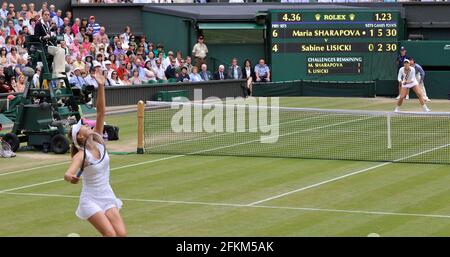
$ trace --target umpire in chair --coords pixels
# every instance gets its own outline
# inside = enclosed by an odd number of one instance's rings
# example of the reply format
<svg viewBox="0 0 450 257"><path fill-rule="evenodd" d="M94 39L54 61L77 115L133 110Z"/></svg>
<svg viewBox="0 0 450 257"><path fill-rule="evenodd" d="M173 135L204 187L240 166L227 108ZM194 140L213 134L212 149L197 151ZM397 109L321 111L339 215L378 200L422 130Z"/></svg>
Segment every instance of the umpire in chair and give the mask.
<svg viewBox="0 0 450 257"><path fill-rule="evenodd" d="M48 46L47 50L49 54L53 56L53 64L52 66L53 76L58 77L64 76L65 71L65 52L63 48L56 46L49 45L53 30L52 31L51 25L50 12L47 10L43 12L42 17L35 25L35 39L37 39L44 44L44 48L47 44Z"/></svg>

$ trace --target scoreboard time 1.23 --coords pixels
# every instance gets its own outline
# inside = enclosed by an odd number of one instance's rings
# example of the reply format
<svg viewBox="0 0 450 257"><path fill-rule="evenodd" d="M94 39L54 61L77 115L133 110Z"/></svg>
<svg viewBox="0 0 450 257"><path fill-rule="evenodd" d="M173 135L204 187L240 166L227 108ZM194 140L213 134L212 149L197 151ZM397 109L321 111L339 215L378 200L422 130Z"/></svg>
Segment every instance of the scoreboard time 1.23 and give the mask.
<svg viewBox="0 0 450 257"><path fill-rule="evenodd" d="M403 34L403 28L399 12L390 10L334 9L336 10L269 10L271 28L269 32L271 58L272 80L280 81L304 79L309 80L346 81L388 80L395 80L397 72L395 62L399 47L398 42Z"/></svg>

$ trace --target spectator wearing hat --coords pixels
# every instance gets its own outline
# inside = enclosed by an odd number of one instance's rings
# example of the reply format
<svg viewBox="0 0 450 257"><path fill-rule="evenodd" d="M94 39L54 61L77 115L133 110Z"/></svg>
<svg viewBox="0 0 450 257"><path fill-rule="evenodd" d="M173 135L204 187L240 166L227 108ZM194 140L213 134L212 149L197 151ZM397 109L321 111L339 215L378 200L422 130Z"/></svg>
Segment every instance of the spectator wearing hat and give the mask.
<svg viewBox="0 0 450 257"><path fill-rule="evenodd" d="M114 70L111 66L112 66L112 64L110 60L106 60L104 63L105 67L105 69L107 72L107 79L110 79L111 77L111 75Z"/></svg>
<svg viewBox="0 0 450 257"><path fill-rule="evenodd" d="M204 36L202 35L200 35L197 40L197 42L194 46L192 52L193 55L196 61L196 63L195 65L199 68L197 69L201 69L201 65L204 63L206 63L206 58L208 53L208 49L205 43L204 42Z"/></svg>
<svg viewBox="0 0 450 257"><path fill-rule="evenodd" d="M77 88L82 89L83 85L87 84L86 83L81 75L81 70L79 67L75 67L73 71L73 76L70 78L69 83L72 87L76 87Z"/></svg>
<svg viewBox="0 0 450 257"><path fill-rule="evenodd" d="M89 72L90 69L93 68L93 64L94 58L92 55L86 55L83 59L83 60L85 64L85 70Z"/></svg>
<svg viewBox="0 0 450 257"><path fill-rule="evenodd" d="M89 20L88 28L91 28L92 30L92 34L93 36L98 35L96 34L100 32L100 26L96 21L96 20L95 16L91 16L90 15Z"/></svg>
<svg viewBox="0 0 450 257"><path fill-rule="evenodd" d="M187 67L183 66L181 69L181 73L180 73L177 81L180 82L188 82L190 81L190 77L188 73Z"/></svg>
<svg viewBox="0 0 450 257"><path fill-rule="evenodd" d="M14 24L14 28L17 33L20 33L23 29L24 25L25 27L24 23L24 19L21 17L19 17L18 22L15 26Z"/></svg>
<svg viewBox="0 0 450 257"><path fill-rule="evenodd" d="M93 61L93 66L90 70L90 75L86 76L84 79L87 85L91 85L95 87L96 89L98 86L98 85L95 78L95 74L97 70L101 70L102 69L102 65L98 62L97 61Z"/></svg>
<svg viewBox="0 0 450 257"><path fill-rule="evenodd" d="M404 65L404 60L406 59L410 59L409 55L408 57L407 55L407 51L405 47L403 46L402 45L400 49L400 53L397 57L397 63L398 69L402 68Z"/></svg>

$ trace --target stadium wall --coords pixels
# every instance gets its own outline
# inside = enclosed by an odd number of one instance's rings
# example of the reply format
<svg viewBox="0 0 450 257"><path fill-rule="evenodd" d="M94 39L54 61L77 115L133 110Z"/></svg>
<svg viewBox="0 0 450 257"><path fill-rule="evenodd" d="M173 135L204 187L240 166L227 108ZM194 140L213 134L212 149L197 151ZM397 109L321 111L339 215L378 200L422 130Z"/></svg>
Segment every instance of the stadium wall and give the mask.
<svg viewBox="0 0 450 257"><path fill-rule="evenodd" d="M131 27L134 34L139 35L143 33L142 22L142 4L77 4L76 1L72 1L73 16L78 17L87 18L93 15L96 17L96 22L105 27L108 35L123 33L124 27L128 25Z"/></svg>
<svg viewBox="0 0 450 257"><path fill-rule="evenodd" d="M141 100L146 101L153 100L157 100L158 93L182 93L181 95L186 96L190 100L194 100L194 89L201 89L203 99L205 99L212 96L221 98L232 97L243 97L243 92L242 88L246 85L246 80L227 80L223 81L214 81L191 83L177 83L157 84L134 86L118 86L106 88L105 93L107 101L107 106L116 106L137 104L137 102Z"/></svg>
<svg viewBox="0 0 450 257"><path fill-rule="evenodd" d="M183 56L191 55L191 50L196 41L196 32L190 20L185 18L174 16L144 11L142 15L143 33L146 35L148 40L156 45L159 43L163 44L166 52L169 50L182 51Z"/></svg>

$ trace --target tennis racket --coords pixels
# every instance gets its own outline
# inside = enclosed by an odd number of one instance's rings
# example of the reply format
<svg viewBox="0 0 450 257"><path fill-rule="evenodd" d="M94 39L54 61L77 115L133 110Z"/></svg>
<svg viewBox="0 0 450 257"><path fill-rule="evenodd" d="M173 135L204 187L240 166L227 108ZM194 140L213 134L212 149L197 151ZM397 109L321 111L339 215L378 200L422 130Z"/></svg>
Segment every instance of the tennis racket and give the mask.
<svg viewBox="0 0 450 257"><path fill-rule="evenodd" d="M87 138L84 143L82 147L83 153L83 162L82 162L80 170L78 171L76 176L79 178L82 174L83 173L85 168L89 165L96 165L102 162L104 159L106 155L106 148L105 143L103 139L103 137L96 133L91 133ZM93 149L93 148L98 149L98 150L100 154L100 158L98 160L94 155L93 158L94 162L90 162L89 164L86 164L86 160L88 148Z"/></svg>
<svg viewBox="0 0 450 257"><path fill-rule="evenodd" d="M408 81L410 74L410 70L406 70L405 68L405 73L404 82L406 83Z"/></svg>

